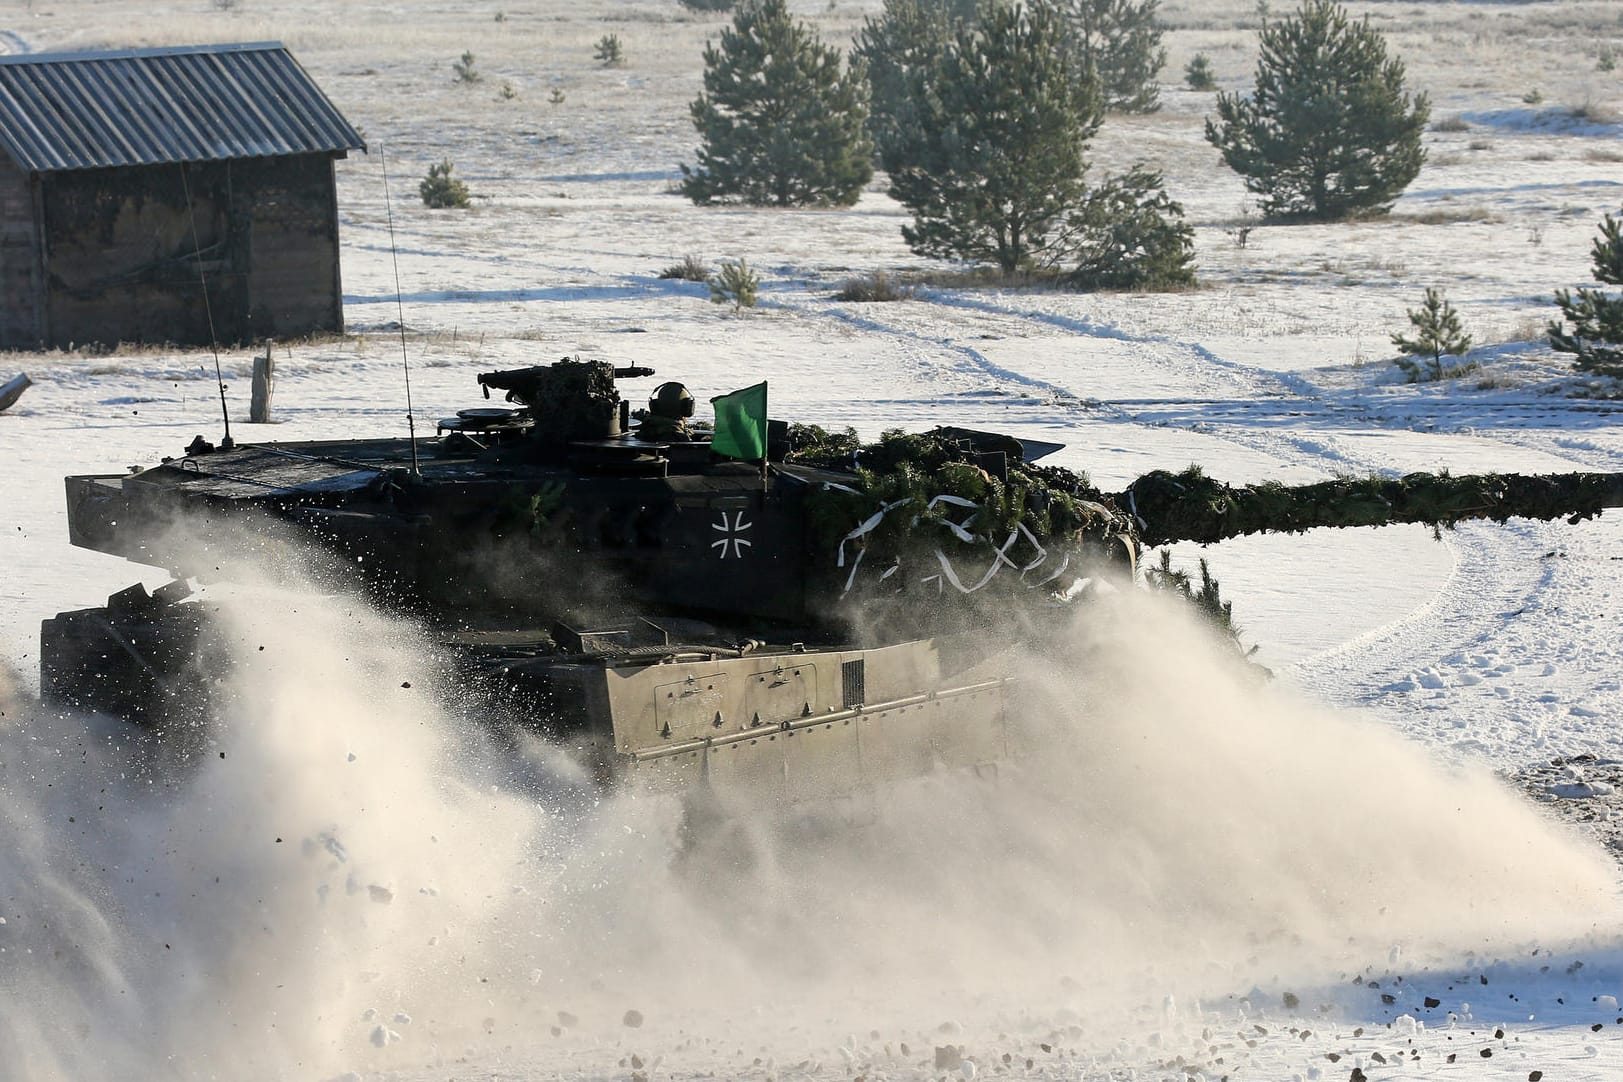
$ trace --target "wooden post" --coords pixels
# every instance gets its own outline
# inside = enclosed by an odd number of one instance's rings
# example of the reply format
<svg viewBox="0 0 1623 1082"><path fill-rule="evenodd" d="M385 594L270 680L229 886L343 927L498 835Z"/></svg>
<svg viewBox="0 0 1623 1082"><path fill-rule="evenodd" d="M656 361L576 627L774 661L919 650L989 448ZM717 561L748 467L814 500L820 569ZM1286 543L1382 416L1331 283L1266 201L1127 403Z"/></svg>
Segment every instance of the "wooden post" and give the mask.
<svg viewBox="0 0 1623 1082"><path fill-rule="evenodd" d="M253 371L249 423L263 424L271 423L271 404L274 385L274 372L273 343L267 339L265 356L255 356Z"/></svg>

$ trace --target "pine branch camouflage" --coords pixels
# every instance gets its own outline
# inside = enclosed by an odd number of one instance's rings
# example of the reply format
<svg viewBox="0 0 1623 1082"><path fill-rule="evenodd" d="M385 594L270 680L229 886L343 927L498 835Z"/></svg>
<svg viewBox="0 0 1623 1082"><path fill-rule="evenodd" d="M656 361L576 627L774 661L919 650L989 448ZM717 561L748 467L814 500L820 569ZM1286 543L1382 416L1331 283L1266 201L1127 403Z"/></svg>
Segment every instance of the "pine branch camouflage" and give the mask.
<svg viewBox="0 0 1623 1082"><path fill-rule="evenodd" d="M823 46L812 29L791 19L784 0L748 0L737 10L731 27L705 49L704 93L690 105L691 114L702 141L696 168L681 164L683 193L698 204L731 199L757 206L852 205L872 175L872 145L865 132L868 103L866 78L860 60L845 68L840 50Z"/></svg>

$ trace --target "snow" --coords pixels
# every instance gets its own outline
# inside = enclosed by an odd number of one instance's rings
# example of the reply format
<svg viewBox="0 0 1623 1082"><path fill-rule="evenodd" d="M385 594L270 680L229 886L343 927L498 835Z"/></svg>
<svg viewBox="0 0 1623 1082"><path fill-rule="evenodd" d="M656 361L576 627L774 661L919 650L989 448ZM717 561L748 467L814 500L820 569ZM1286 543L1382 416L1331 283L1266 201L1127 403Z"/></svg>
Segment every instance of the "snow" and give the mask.
<svg viewBox="0 0 1623 1082"><path fill-rule="evenodd" d="M1265 693L1208 691L1192 644L1184 687L1131 687L1077 724L1082 749L1016 799L926 790L896 811L898 826L837 847L765 848L757 866L671 871L668 808L578 795L543 802L440 713L407 631L313 602L263 599L248 669L264 700L189 788L135 770L105 732L8 714L0 754L0 1073L8 1077L617 1078L1435 1078L1604 1080L1623 1075L1623 942L1618 941L1619 721L1623 719L1623 518L1584 522L1389 528L1174 547L1180 566L1206 557L1276 686ZM338 167L347 337L278 346L277 424L245 423L249 352L221 354L239 441L404 433L400 312L419 431L475 401L474 373L577 354L654 367L703 398L768 378L775 414L864 432L959 423L1067 445L1055 458L1107 488L1195 461L1223 480L1315 481L1341 472L1623 470L1623 402L1593 397L1539 341L1554 288L1587 283L1594 225L1623 195L1617 173L1623 88L1590 57L1623 32L1609 3L1361 5L1458 130L1428 134L1431 161L1387 220L1324 226L1267 226L1199 133L1212 99L1168 84L1162 114L1109 120L1094 144L1098 170L1152 158L1195 223L1203 288L1175 295L1086 295L957 286L901 243L902 211L876 187L849 211L693 208L670 190L695 141L685 107L698 90L701 45L724 25L655 0L512 8L245 1L227 11L125 0L34 0L0 34L11 51L281 38L373 144ZM212 356L202 350L0 356L0 379L25 369L36 383L0 420L0 701L35 691L39 620L166 574L68 546L61 477L147 463L221 430ZM1480 372L1443 384L1403 384L1386 339L1428 285L1442 286L1479 341ZM1244 87L1253 57L1254 4L1167 2L1170 81L1202 50L1227 89ZM657 272L688 255L747 259L762 275L762 305L738 316ZM445 155L476 192L473 210L429 212L413 200L414 179ZM831 299L845 277L938 273L906 303L857 305ZM877 0L794 4L830 41L845 40ZM591 44L611 30L626 44L625 68L596 66ZM486 81L458 86L448 65L472 50ZM392 237L382 196L385 163L394 195Z"/></svg>

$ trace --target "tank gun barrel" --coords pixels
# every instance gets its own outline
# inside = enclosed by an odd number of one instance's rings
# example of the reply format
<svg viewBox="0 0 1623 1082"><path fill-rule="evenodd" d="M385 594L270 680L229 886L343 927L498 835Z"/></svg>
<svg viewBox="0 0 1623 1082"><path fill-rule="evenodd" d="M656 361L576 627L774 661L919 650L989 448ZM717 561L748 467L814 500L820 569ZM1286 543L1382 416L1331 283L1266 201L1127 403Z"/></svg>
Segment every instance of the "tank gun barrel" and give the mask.
<svg viewBox="0 0 1623 1082"><path fill-rule="evenodd" d="M1114 500L1135 516L1141 541L1150 547L1184 539L1204 544L1258 532L1296 532L1319 527L1373 526L1397 523L1444 525L1477 518L1501 522L1514 518L1579 520L1596 516L1602 509L1623 507L1623 473L1507 474L1462 475L1416 473L1398 477L1341 478L1293 487L1272 481L1251 486L1233 486L1207 477L1194 467L1179 474L1158 470L1139 478Z"/></svg>

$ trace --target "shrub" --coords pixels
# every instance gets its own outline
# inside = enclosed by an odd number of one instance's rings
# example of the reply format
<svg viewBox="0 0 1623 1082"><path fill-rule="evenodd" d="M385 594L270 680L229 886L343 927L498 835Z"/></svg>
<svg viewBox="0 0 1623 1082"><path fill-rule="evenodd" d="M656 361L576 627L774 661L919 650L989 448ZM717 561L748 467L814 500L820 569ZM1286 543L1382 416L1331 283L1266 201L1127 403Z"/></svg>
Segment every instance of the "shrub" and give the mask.
<svg viewBox="0 0 1623 1082"><path fill-rule="evenodd" d="M419 192L424 204L431 208L467 208L470 204L470 194L465 184L460 179L452 177L453 165L446 159L440 163L430 166L427 176L420 182Z"/></svg>
<svg viewBox="0 0 1623 1082"><path fill-rule="evenodd" d="M657 275L661 279L674 279L695 282L708 282L711 276L711 272L708 262L693 254L688 254L679 262L668 266Z"/></svg>
<svg viewBox="0 0 1623 1082"><path fill-rule="evenodd" d="M623 47L616 33L608 33L599 39L594 52L594 58L602 62L605 66L614 67L620 66L623 62Z"/></svg>
<svg viewBox="0 0 1623 1082"><path fill-rule="evenodd" d="M1216 89L1216 82L1215 77L1211 69L1209 60L1204 53L1197 53L1185 67L1185 78L1186 84L1191 90L1200 91L1210 91Z"/></svg>
<svg viewBox="0 0 1623 1082"><path fill-rule="evenodd" d="M1182 289L1195 285L1193 231L1184 219L1182 206L1166 194L1161 173L1137 165L1125 175L1109 179L1089 191L1081 207L1068 220L1069 235L1061 244L1076 267L1068 275L1069 284L1086 289Z"/></svg>
<svg viewBox="0 0 1623 1082"><path fill-rule="evenodd" d="M1409 382L1416 382L1425 374L1423 368L1413 358L1430 356L1431 361L1430 379L1437 380L1458 376L1474 369L1474 364L1445 369L1442 360L1444 356L1464 357L1472 345L1472 337L1464 333L1458 313L1437 289L1427 287L1421 308L1407 310L1407 317L1414 331L1413 336L1397 333L1391 336L1392 344L1407 354L1395 362L1407 375Z"/></svg>
<svg viewBox="0 0 1623 1082"><path fill-rule="evenodd" d="M566 99L565 91L558 87L553 87L548 98L549 103L555 106L563 104Z"/></svg>
<svg viewBox="0 0 1623 1082"><path fill-rule="evenodd" d="M737 261L722 261L717 271L708 278L711 301L718 304L732 303L736 311L746 307L752 308L756 305L759 279L755 272L749 268L744 258L740 257Z"/></svg>
<svg viewBox="0 0 1623 1082"><path fill-rule="evenodd" d="M456 81L466 83L476 83L483 77L476 70L474 54L470 51L464 51L460 58L451 64Z"/></svg>
<svg viewBox="0 0 1623 1082"><path fill-rule="evenodd" d="M1609 126L1619 122L1620 118L1619 113L1607 104L1586 97L1583 101L1567 109L1568 115L1576 122Z"/></svg>
<svg viewBox="0 0 1623 1082"><path fill-rule="evenodd" d="M836 300L859 303L892 302L912 299L915 291L912 287L896 283L887 272L880 270L867 275L849 277L835 295Z"/></svg>

